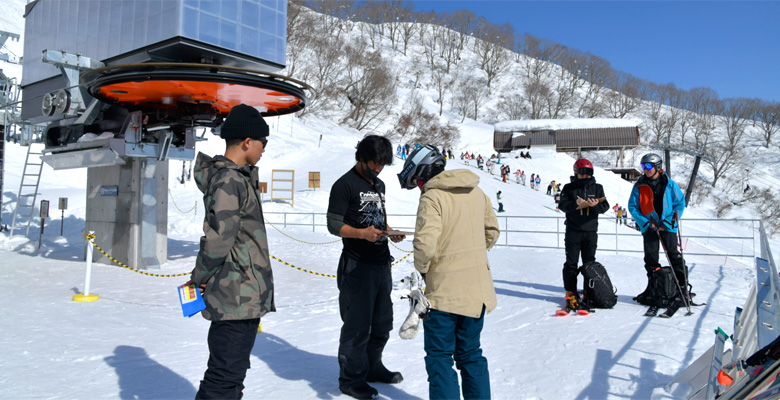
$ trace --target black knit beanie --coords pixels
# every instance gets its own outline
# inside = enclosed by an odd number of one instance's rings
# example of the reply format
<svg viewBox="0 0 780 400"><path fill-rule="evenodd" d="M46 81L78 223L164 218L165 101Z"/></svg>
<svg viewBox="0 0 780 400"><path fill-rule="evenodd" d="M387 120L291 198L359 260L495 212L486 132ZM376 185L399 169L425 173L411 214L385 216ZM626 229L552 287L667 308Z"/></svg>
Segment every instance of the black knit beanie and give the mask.
<svg viewBox="0 0 780 400"><path fill-rule="evenodd" d="M224 139L242 139L249 138L258 140L269 135L269 127L260 114L258 110L253 107L244 104L240 104L233 107L222 125L221 130L220 137Z"/></svg>

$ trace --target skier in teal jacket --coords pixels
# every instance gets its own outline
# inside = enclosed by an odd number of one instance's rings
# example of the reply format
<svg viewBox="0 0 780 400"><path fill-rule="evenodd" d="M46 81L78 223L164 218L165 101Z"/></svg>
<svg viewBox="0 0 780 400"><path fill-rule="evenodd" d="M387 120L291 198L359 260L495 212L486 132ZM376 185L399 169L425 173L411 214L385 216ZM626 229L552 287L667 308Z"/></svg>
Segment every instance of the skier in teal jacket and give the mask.
<svg viewBox="0 0 780 400"><path fill-rule="evenodd" d="M644 237L644 265L648 278L648 287L643 294L649 293L650 279L654 270L661 267L659 260L659 236L663 243L684 296L689 296L689 289L687 267L678 247L677 227L686 205L684 196L678 185L662 170L663 160L658 154L648 153L641 160L641 165L644 175L634 184L629 201L628 209Z"/></svg>

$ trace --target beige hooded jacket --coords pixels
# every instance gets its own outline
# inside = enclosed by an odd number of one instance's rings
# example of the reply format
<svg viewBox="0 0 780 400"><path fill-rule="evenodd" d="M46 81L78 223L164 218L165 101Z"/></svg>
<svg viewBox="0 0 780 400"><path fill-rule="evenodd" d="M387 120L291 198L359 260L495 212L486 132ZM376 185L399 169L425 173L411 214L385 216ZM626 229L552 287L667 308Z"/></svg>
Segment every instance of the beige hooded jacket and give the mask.
<svg viewBox="0 0 780 400"><path fill-rule="evenodd" d="M441 173L430 180L423 187L417 213L416 230L413 242L415 268L425 276L425 293L433 309L478 319L484 305L489 314L496 306L496 296L486 252L497 242L499 235L498 222L489 199L478 186L479 176L467 170L450 170Z"/></svg>

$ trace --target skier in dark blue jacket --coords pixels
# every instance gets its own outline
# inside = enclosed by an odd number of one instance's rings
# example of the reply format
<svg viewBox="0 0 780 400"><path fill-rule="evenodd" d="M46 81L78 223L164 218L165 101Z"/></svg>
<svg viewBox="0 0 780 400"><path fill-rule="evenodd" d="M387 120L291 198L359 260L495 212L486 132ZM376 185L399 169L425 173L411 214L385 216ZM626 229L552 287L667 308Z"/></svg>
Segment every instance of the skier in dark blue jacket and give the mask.
<svg viewBox="0 0 780 400"><path fill-rule="evenodd" d="M686 205L684 195L678 186L662 169L663 161L661 157L653 152L641 157L641 167L645 174L635 183L630 196L628 209L643 236L644 244L644 265L648 278L648 291L650 278L654 270L661 267L659 260L659 235L665 247L676 276L684 295L688 295L687 267L678 248L677 227ZM647 187L651 190L643 190L648 195L640 195L642 185Z"/></svg>

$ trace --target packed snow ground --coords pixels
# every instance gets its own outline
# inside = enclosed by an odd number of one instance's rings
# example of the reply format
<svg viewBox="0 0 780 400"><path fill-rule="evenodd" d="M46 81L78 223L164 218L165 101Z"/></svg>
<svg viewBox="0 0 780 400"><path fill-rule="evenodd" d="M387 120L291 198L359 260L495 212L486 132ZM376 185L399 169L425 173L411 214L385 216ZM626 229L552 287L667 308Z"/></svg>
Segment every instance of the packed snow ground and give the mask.
<svg viewBox="0 0 780 400"><path fill-rule="evenodd" d="M206 338L209 322L199 317L183 318L175 288L188 279L147 277L113 265L93 264L92 292L100 295L99 302L77 303L70 298L84 289L83 240L86 170L55 171L44 169L39 199L70 198L62 236L58 236L61 221L55 209L47 223L40 250L35 225L28 238L0 236L0 278L6 283L7 315L0 341L0 399L35 398L80 399L192 399L204 371L208 355ZM610 211L602 221L599 260L606 265L620 297L616 307L587 316L553 317L563 301L561 271L564 255L562 250L499 246L488 253L498 296L498 308L487 316L481 343L490 366L492 393L496 399L675 398L661 388L712 345L717 326L731 334L735 307L743 305L754 276L750 259L687 256L697 302L707 302L687 318L682 311L671 319L643 317L645 309L631 300L646 284L640 253L615 253L612 232L636 235L633 229L613 225ZM340 325L335 279L308 274L274 261L277 312L266 316L251 357L252 366L246 378L245 399L342 398L337 386L338 369L336 356ZM269 118L272 130L267 151L259 163L261 181L269 181L272 169L296 169L295 207L266 199L270 253L284 261L315 272L335 274L341 244L309 245L336 240L323 227L283 226L281 212L325 212L329 186L354 164L354 146L360 135L319 119ZM533 160L504 159L515 169L541 174L544 183L539 193L514 182L508 183L455 159L447 168L468 168L480 175L480 187L492 198L502 189L506 212L499 217L503 228L509 222L511 230L547 230L559 223L552 198L543 194L550 180L567 182L573 158L553 151L532 149ZM409 310L400 280L414 269L409 256L393 268L395 327L385 351L385 365L404 374L405 380L397 385L376 385L383 398L427 398L422 331L414 340L402 341L396 331ZM169 229L169 260L159 273L190 272L197 252L203 215L201 196L192 180L180 185L181 163L173 160L170 166ZM396 177L403 163L399 160L379 174L388 186L387 209L392 227L411 226L413 218L392 215L415 213L419 191L400 190ZM3 221L10 221L26 148L8 143ZM597 167L596 176L611 203L627 204L631 184ZM490 126L473 123L463 128L463 149L490 155ZM690 240L690 246L699 250L751 253L754 243L750 240ZM511 233L500 238L499 243L556 246L555 234ZM682 220L689 234L721 229L711 223L686 222L686 218L711 217L708 209L691 209ZM209 141L198 143L198 149L211 155L223 153L223 141L208 134ZM639 236L619 236L621 248L641 250ZM308 171L321 171L322 189L306 188ZM730 223L726 231L749 237L750 225ZM391 246L396 260L407 254ZM411 250L410 240L398 244L399 249ZM196 212L183 213L196 204Z"/></svg>

